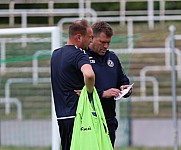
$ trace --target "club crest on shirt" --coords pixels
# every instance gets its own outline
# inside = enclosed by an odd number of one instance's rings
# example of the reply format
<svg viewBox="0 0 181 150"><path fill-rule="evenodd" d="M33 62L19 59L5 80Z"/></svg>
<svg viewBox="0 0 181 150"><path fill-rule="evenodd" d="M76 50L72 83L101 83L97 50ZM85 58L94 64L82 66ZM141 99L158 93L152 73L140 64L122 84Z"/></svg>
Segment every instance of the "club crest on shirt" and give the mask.
<svg viewBox="0 0 181 150"><path fill-rule="evenodd" d="M110 67L114 67L114 62L113 61L109 59L107 62L107 65Z"/></svg>

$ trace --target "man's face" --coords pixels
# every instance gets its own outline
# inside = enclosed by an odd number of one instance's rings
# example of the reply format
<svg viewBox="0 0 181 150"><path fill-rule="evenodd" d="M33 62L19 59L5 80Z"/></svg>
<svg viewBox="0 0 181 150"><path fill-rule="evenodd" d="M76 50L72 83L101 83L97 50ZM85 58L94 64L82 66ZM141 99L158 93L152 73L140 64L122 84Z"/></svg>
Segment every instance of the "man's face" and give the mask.
<svg viewBox="0 0 181 150"><path fill-rule="evenodd" d="M84 36L82 36L82 41L81 41L82 43L81 46L82 44L81 48L84 49L88 49L89 44L92 42L93 36L93 32L91 27L87 28L87 34Z"/></svg>
<svg viewBox="0 0 181 150"><path fill-rule="evenodd" d="M92 50L98 54L99 55L104 56L106 52L109 47L109 45L111 41L111 37L106 36L106 34L102 32L98 37L93 37L92 46Z"/></svg>

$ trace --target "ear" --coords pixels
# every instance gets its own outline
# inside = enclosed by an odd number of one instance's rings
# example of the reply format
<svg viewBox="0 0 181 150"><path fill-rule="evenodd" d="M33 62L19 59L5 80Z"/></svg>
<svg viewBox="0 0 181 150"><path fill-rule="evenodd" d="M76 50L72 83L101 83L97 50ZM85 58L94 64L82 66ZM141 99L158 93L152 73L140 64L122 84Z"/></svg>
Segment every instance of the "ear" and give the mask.
<svg viewBox="0 0 181 150"><path fill-rule="evenodd" d="M81 34L77 34L76 37L77 41L80 42L82 38Z"/></svg>

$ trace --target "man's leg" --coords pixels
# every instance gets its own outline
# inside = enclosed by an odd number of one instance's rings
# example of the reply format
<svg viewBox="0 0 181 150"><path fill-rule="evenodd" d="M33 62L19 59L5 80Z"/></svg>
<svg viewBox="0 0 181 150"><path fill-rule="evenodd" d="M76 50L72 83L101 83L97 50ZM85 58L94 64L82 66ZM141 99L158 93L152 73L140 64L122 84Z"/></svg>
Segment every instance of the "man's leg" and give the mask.
<svg viewBox="0 0 181 150"><path fill-rule="evenodd" d="M118 122L116 118L112 118L110 119L106 119L107 124L109 132L110 139L113 147L114 149L114 145L116 137L116 131L118 127Z"/></svg>
<svg viewBox="0 0 181 150"><path fill-rule="evenodd" d="M74 119L70 118L72 119L66 119L58 120L59 130L61 140L62 150L70 150L70 148L72 136L73 131Z"/></svg>

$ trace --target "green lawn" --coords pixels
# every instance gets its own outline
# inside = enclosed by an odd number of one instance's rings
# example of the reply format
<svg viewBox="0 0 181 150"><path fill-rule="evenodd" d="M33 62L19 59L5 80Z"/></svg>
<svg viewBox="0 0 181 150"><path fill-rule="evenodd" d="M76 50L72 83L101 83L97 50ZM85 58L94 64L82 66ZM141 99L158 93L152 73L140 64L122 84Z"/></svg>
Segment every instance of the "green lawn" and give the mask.
<svg viewBox="0 0 181 150"><path fill-rule="evenodd" d="M118 147L120 148L115 148L115 150L173 150L173 147L168 148L164 147L155 147L151 148L143 147L122 147L124 148ZM0 150L51 150L51 148L33 148L19 147L0 147ZM181 148L180 146L179 150Z"/></svg>
<svg viewBox="0 0 181 150"><path fill-rule="evenodd" d="M117 148L114 150L173 150L173 149L171 146L170 148L160 147L149 148L145 147L129 147L125 148Z"/></svg>

